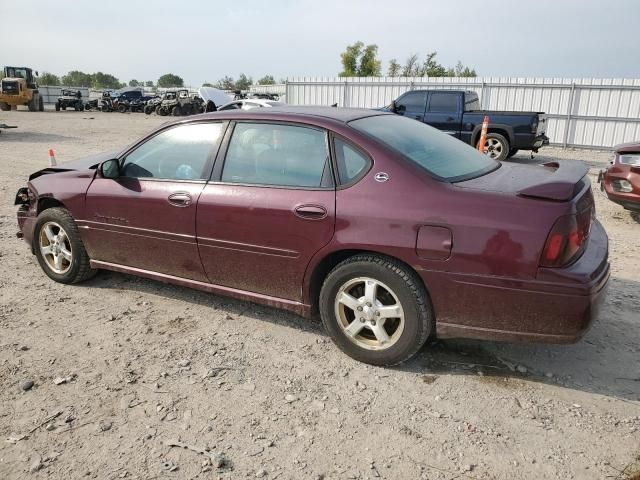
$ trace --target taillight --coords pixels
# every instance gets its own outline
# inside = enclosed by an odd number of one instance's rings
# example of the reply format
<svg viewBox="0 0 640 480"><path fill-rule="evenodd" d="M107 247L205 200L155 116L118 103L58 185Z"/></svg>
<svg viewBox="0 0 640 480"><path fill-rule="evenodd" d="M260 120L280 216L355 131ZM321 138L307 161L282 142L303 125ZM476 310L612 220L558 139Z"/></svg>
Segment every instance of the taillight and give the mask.
<svg viewBox="0 0 640 480"><path fill-rule="evenodd" d="M547 238L540 262L540 266L547 267L559 267L567 265L580 256L583 250L590 231L592 218L592 209L590 208L578 214L567 215L559 218L554 224Z"/></svg>

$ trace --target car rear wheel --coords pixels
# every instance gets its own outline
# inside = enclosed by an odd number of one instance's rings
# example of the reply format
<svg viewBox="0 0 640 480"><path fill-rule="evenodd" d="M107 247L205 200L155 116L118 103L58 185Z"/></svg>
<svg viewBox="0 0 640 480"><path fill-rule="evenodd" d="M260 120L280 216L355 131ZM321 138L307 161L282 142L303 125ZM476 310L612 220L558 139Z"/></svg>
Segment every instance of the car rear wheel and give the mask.
<svg viewBox="0 0 640 480"><path fill-rule="evenodd" d="M55 109L56 111L60 111L60 107L61 108L59 103L56 103L55 105Z"/></svg>
<svg viewBox="0 0 640 480"><path fill-rule="evenodd" d="M96 270L90 268L89 259L80 237L77 226L69 212L62 208L50 208L41 212L37 219L34 231L34 247L37 259L41 267L50 278L58 282L68 284L77 283L88 279L95 275Z"/></svg>
<svg viewBox="0 0 640 480"><path fill-rule="evenodd" d="M433 316L429 298L420 280L414 272L404 265L390 258L376 255L357 255L342 262L329 273L322 287L319 304L322 321L329 334L340 349L356 360L380 366L396 365L410 358L422 347L432 330Z"/></svg>
<svg viewBox="0 0 640 480"><path fill-rule="evenodd" d="M488 133L486 139L484 149L484 153L490 158L499 161L506 159L510 149L508 140L502 135L497 133Z"/></svg>
<svg viewBox="0 0 640 480"><path fill-rule="evenodd" d="M172 115L175 116L180 116L183 114L182 110L180 106L174 106L171 111Z"/></svg>

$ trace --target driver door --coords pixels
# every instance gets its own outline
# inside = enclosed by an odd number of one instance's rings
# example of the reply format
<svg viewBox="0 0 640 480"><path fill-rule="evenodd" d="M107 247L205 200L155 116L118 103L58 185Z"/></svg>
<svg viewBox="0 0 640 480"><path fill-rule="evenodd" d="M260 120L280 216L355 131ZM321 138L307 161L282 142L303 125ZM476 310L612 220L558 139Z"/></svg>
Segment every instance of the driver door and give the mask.
<svg viewBox="0 0 640 480"><path fill-rule="evenodd" d="M200 281L207 281L198 252L195 233L196 205L211 170L213 160L226 126L226 122L208 122L173 126L154 135L132 149L121 160L121 175L118 179L95 178L86 195L86 220L79 225L85 230L83 237L89 256L95 260Z"/></svg>

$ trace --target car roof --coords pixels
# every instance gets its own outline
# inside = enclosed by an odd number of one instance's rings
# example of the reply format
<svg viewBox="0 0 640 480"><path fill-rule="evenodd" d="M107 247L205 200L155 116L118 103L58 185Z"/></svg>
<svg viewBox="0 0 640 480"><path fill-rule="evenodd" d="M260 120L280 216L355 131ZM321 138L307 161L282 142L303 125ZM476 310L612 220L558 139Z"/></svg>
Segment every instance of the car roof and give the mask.
<svg viewBox="0 0 640 480"><path fill-rule="evenodd" d="M328 119L344 123L357 119L373 116L384 115L394 115L390 113L377 110L353 108L332 107L320 106L300 106L282 105L266 109L236 110L204 114L203 117L214 118L231 117L248 118L245 116L269 118L280 117L287 119L295 120L295 117L319 117L324 119Z"/></svg>
<svg viewBox="0 0 640 480"><path fill-rule="evenodd" d="M620 153L640 153L640 141L637 141L633 142L625 143L617 145L613 148L615 152Z"/></svg>

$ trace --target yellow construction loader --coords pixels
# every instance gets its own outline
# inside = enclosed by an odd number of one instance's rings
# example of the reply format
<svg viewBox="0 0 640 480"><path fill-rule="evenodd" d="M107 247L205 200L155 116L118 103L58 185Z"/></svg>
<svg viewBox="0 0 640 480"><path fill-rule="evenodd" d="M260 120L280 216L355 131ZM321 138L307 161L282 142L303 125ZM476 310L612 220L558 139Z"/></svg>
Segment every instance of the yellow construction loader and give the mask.
<svg viewBox="0 0 640 480"><path fill-rule="evenodd" d="M43 98L39 92L35 77L39 76L37 70L34 77L32 68L22 67L14 67L6 66L4 69L4 77L0 82L0 110L6 111L11 109L16 110L18 105L24 105L28 107L29 111L44 111L44 106Z"/></svg>

